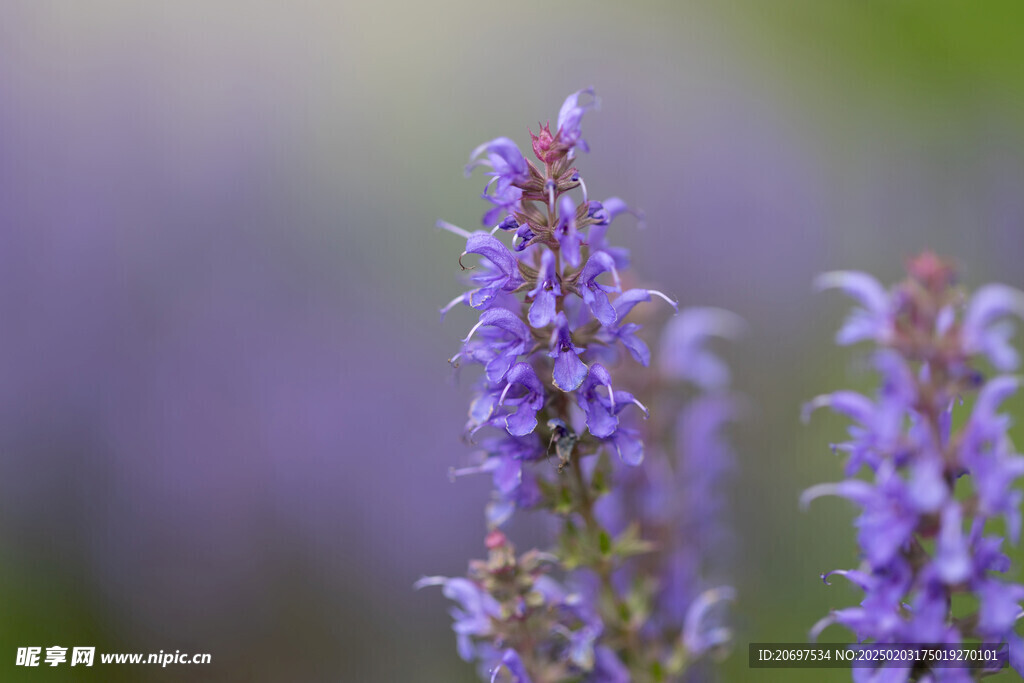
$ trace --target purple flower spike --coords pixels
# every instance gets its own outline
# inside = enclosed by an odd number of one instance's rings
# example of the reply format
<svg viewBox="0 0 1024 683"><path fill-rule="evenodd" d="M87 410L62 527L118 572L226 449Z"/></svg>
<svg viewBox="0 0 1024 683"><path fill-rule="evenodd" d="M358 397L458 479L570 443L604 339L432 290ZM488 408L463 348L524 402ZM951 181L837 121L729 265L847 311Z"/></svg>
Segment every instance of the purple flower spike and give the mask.
<svg viewBox="0 0 1024 683"><path fill-rule="evenodd" d="M609 301L607 292L621 292L621 285L613 257L604 252L596 252L591 255L579 276L579 283L581 296L596 318L602 325L607 327L613 325L617 318L616 311ZM615 284L614 286L602 285L595 281L600 274L611 271Z"/></svg>
<svg viewBox="0 0 1024 683"><path fill-rule="evenodd" d="M978 357L986 357L998 371L1017 367L1017 352L1009 346L1010 324L1001 317L1024 314L1024 293L1001 285L988 285L968 299L957 285L956 269L929 251L908 262L908 278L889 291L865 273L835 272L818 277L819 288L840 287L860 303L836 337L841 345L869 339L880 347L874 358L882 380L876 400L845 390L812 400L808 409L826 406L853 419L849 440L833 449L848 453L845 482L813 486L802 495L802 503L824 494L845 496L860 506L857 540L865 562L859 570L845 574L866 592L860 606L836 610L812 629L815 634L832 622L852 629L857 640L881 643L922 642L958 644L966 641L1019 642L1014 631L1024 599L1024 587L999 579L1012 565L1000 548L1005 537L991 534L990 518L1003 516L1005 535L1016 542L1020 529L1021 492L1012 483L1024 474L1024 458L1014 452L1008 436L1009 416L999 413L1000 404L1019 387L1020 379L1000 374L987 381L974 367ZM978 672L915 666L915 681L975 681ZM907 668L856 669L855 681L909 680ZM969 419L954 431L954 411L963 404L962 396L978 392ZM978 611L956 616L951 606L956 593L972 595ZM865 462L875 473L873 483L854 477ZM1024 675L1024 663L1010 648L1010 665Z"/></svg>
<svg viewBox="0 0 1024 683"><path fill-rule="evenodd" d="M610 370L627 352L647 366L652 354L638 334L641 325L623 322L637 303L663 297L678 312L677 303L653 289L622 290L620 275L629 264L629 252L607 243L607 227L622 212L641 216L616 197L593 203L574 159L577 148L588 151L580 129L583 113L597 105L593 89L582 90L565 99L553 136L549 122L530 134L535 160L526 161L513 141L499 137L475 149L467 171L486 165L489 178L483 197L491 206L484 220L490 231L472 233L442 220L437 226L467 240L466 252L480 257L466 277L473 288L450 301L441 314L463 302L480 313L450 364L483 366L475 381L464 435L475 447L466 465L448 470L452 480L467 474L489 474L491 495L484 509L486 558L470 561L466 579L427 578L416 585L442 585L452 601L459 656L476 664L479 679L493 683L576 681L580 683L623 683L652 677L676 680L704 679L705 665L690 665L730 639L713 604L731 595L731 589L704 592L721 581L712 551L726 536L714 519L727 505L715 482L735 460L721 431L739 407L718 381L715 388L688 402L675 431L671 415L642 424L629 405L648 411L631 393L614 388L621 382ZM555 542L517 554L503 527L512 516L526 510L551 518L557 528ZM658 437L676 446L681 460L676 467L663 447L645 455L645 442ZM719 362L697 340L688 351L700 368ZM999 547L990 547L985 557L988 568L999 565ZM993 487L993 506L1008 497ZM665 407L677 407L666 395Z"/></svg>
<svg viewBox="0 0 1024 683"><path fill-rule="evenodd" d="M580 360L579 355L584 350L577 347L573 344L568 322L564 313L560 311L555 319L555 327L551 340L550 356L555 359L553 376L554 384L563 391L575 391L583 381L587 373L587 366Z"/></svg>
<svg viewBox="0 0 1024 683"><path fill-rule="evenodd" d="M558 201L558 222L555 228L555 233L563 255L568 263L573 267L579 267L581 259L580 252L582 237L576 227L576 205L568 195L562 195Z"/></svg>
<svg viewBox="0 0 1024 683"><path fill-rule="evenodd" d="M536 287L527 294L535 299L529 308L528 319L533 328L544 328L555 318L556 298L562 294L559 280L555 265L555 258L553 252L546 250L542 254L541 267L538 273Z"/></svg>
<svg viewBox="0 0 1024 683"><path fill-rule="evenodd" d="M509 370L506 379L508 383L503 391L499 400L499 405L511 404L517 406L516 412L506 417L505 424L509 433L515 436L525 436L533 432L537 425L536 413L544 406L544 393L543 388L533 368L527 363L518 363ZM507 394L514 385L520 385L528 391L524 396L508 399Z"/></svg>
<svg viewBox="0 0 1024 683"><path fill-rule="evenodd" d="M576 92L567 97L560 110L557 123L558 129L556 136L559 142L570 148L569 157L573 157L573 148L578 147L585 152L589 152L589 148L586 142L581 137L582 133L580 127L582 116L588 109L595 108L598 103L594 93L594 88L590 87ZM591 102L583 105L579 103L580 97L585 94L593 98Z"/></svg>

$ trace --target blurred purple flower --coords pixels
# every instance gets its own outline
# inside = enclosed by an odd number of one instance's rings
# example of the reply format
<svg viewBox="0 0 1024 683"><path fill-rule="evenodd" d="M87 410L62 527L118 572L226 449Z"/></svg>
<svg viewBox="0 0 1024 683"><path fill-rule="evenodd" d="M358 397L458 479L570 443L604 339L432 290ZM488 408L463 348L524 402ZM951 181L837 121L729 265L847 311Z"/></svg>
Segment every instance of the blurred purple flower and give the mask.
<svg viewBox="0 0 1024 683"><path fill-rule="evenodd" d="M492 633L492 619L500 616L501 607L497 601L479 586L467 579L459 577L451 578L435 576L422 578L413 585L417 589L427 586L442 585L443 596L458 603L460 607L451 609L451 614L455 620L452 627L456 633L459 656L466 661L472 661L475 657L472 637L486 636Z"/></svg>
<svg viewBox="0 0 1024 683"><path fill-rule="evenodd" d="M985 286L967 301L954 287L956 276L950 265L927 251L908 263L909 277L889 292L866 273L831 272L817 279L818 288L841 287L861 304L847 320L836 339L841 345L871 339L883 348L874 356L883 382L876 402L854 392L843 391L817 398L805 407L805 413L825 405L854 419L850 440L839 448L849 453L846 474L852 478L865 463L874 473L874 482L853 478L809 488L800 499L804 505L821 494L846 497L862 508L856 523L864 564L861 569L834 573L846 576L866 592L859 607L835 610L812 629L812 637L833 622L851 629L859 641L960 643L965 639L1004 641L1016 639L1013 627L1021 612L1024 586L1001 581L989 572L1006 572L1010 562L999 550L1003 538L982 534L988 518L1003 516L1009 536L1016 542L1020 525L1020 493L1011 489L1012 482L1024 474L1024 458L1014 453L1006 433L1010 420L997 413L1000 403L1020 386L1019 379L999 375L985 383L971 364L976 357L985 355L999 371L1016 367L1016 352L1008 346L1009 324L993 322L1008 313L1024 314L1024 294L1000 285ZM952 434L952 412L961 396L981 387L970 418L958 433ZM968 617L952 618L951 594L965 590L977 596L978 610ZM965 474L974 491L969 498L954 497L954 487ZM907 670L878 669L877 676L907 676ZM957 671L953 680L973 680L972 676ZM923 542L934 538L934 551L927 553ZM1010 662L1022 674L1021 661ZM949 669L927 673L938 677Z"/></svg>

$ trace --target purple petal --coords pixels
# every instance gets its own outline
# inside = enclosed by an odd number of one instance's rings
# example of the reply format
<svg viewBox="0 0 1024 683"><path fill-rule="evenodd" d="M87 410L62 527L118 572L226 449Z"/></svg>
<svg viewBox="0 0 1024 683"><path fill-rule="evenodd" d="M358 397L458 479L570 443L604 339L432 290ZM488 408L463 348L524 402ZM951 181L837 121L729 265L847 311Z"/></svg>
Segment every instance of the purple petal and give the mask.
<svg viewBox="0 0 1024 683"><path fill-rule="evenodd" d="M971 558L967 542L963 535L961 511L958 504L953 503L946 506L942 513L941 528L936 544L935 565L942 580L949 585L959 584L969 578L972 566Z"/></svg>
<svg viewBox="0 0 1024 683"><path fill-rule="evenodd" d="M888 293L876 279L866 273L850 271L834 271L819 275L815 280L815 287L820 290L832 288L839 288L859 302L863 308L854 310L837 334L836 341L842 345L851 344L864 339L874 339L883 340L888 337L891 325L888 317L890 305Z"/></svg>
<svg viewBox="0 0 1024 683"><path fill-rule="evenodd" d="M618 320L621 321L626 317L635 305L642 302L650 302L651 298L648 290L644 289L631 289L622 293L613 304L616 310Z"/></svg>
<svg viewBox="0 0 1024 683"><path fill-rule="evenodd" d="M514 436L525 436L533 432L538 423L536 416L537 411L532 409L527 403L521 403L513 414L506 416L505 423L507 431Z"/></svg>
<svg viewBox="0 0 1024 683"><path fill-rule="evenodd" d="M531 338L531 334L529 329L525 323L513 312L504 308L493 308L482 313L476 327L485 326L494 326L511 333L518 339L525 342Z"/></svg>
<svg viewBox="0 0 1024 683"><path fill-rule="evenodd" d="M574 350L562 350L555 359L553 376L555 385L564 392L573 391L577 389L587 374L587 367L579 358Z"/></svg>
<svg viewBox="0 0 1024 683"><path fill-rule="evenodd" d="M520 151L514 141L505 137L500 137L484 143L475 148L470 156L471 162L467 165L465 170L467 175L478 165L487 164L494 166L496 172L507 174L511 177L522 178L528 176L528 166L525 158ZM486 161L476 159L486 151L490 159Z"/></svg>
<svg viewBox="0 0 1024 683"><path fill-rule="evenodd" d="M933 458L919 460L911 465L911 474L908 487L908 493L910 500L919 512L926 513L937 511L946 501L949 496L950 492L943 475L944 469L941 462Z"/></svg>
<svg viewBox="0 0 1024 683"><path fill-rule="evenodd" d="M629 256L629 250L622 247L614 247L609 245L606 239L606 233L609 226L602 224L596 224L591 226L588 232L588 243L592 252L600 251L609 254L613 259L617 268L621 270L628 268L630 263Z"/></svg>
<svg viewBox="0 0 1024 683"><path fill-rule="evenodd" d="M586 423L589 430L593 436L600 438L605 438L614 433L618 425L618 418L598 402L591 402L587 404L586 415Z"/></svg>
<svg viewBox="0 0 1024 683"><path fill-rule="evenodd" d="M616 450L618 455L623 462L629 465L634 466L640 465L644 457L643 443L638 434L635 430L623 428L619 428L611 437L611 441Z"/></svg>
<svg viewBox="0 0 1024 683"><path fill-rule="evenodd" d="M508 494L520 485L522 478L522 462L511 458L501 458L493 474L493 482L498 491L504 494Z"/></svg>
<svg viewBox="0 0 1024 683"><path fill-rule="evenodd" d="M688 651L698 655L727 641L731 634L728 629L720 628L709 628L705 622L710 609L721 603L735 600L736 594L735 589L726 586L705 591L697 596L687 611L682 638Z"/></svg>
<svg viewBox="0 0 1024 683"><path fill-rule="evenodd" d="M580 283L591 283L601 274L608 271L615 272L615 265L614 261L610 255L604 252L598 252L591 255L587 262L581 271L579 277Z"/></svg>
<svg viewBox="0 0 1024 683"><path fill-rule="evenodd" d="M592 676L593 683L629 683L632 679L629 671L613 651L604 646L600 646L595 649L595 661Z"/></svg>
<svg viewBox="0 0 1024 683"><path fill-rule="evenodd" d="M991 327L998 318L1008 315L1013 315L1024 319L1024 292L1005 285L991 284L978 289L969 302L965 315L962 333L964 346L968 351L979 352L986 351L990 345L988 337L992 334ZM1005 330L996 332L998 346L1000 341L1005 345ZM1013 369L1000 367L1003 370Z"/></svg>
<svg viewBox="0 0 1024 683"><path fill-rule="evenodd" d="M871 424L875 414L875 406L870 399L856 392L845 390L819 396L804 405L801 412L802 421L807 422L814 411L824 407L828 407L837 412L853 419L860 424L867 425Z"/></svg>
<svg viewBox="0 0 1024 683"><path fill-rule="evenodd" d="M509 372L507 378L509 384L519 383L526 387L529 391L535 394L543 395L543 387L532 366L524 361L515 365Z"/></svg>
<svg viewBox="0 0 1024 683"><path fill-rule="evenodd" d="M611 327L616 321L616 314L614 309L610 302L606 293L600 289L592 290L588 288L581 289L582 299L588 306L596 319L605 327Z"/></svg>
<svg viewBox="0 0 1024 683"><path fill-rule="evenodd" d="M705 389L719 389L727 386L730 380L730 373L727 365L708 349L708 342L714 336L733 340L741 334L745 326L743 320L733 313L719 308L692 308L684 311L668 323L662 336L661 370L670 377L688 380Z"/></svg>
<svg viewBox="0 0 1024 683"><path fill-rule="evenodd" d="M502 668L506 668L513 676L511 683L532 683L523 663L516 651L510 648L505 651L500 662L500 666L496 667L492 675L491 683L495 683L497 679L498 674Z"/></svg>
<svg viewBox="0 0 1024 683"><path fill-rule="evenodd" d="M635 360L645 367L649 366L650 360L650 351L647 345L644 341L634 334L635 331L641 329L639 325L631 323L621 327L617 335L620 341Z"/></svg>
<svg viewBox="0 0 1024 683"><path fill-rule="evenodd" d="M554 318L556 313L556 296L552 291L546 290L542 290L536 297L530 307L528 313L529 324L535 328L543 328L549 325Z"/></svg>
<svg viewBox="0 0 1024 683"><path fill-rule="evenodd" d="M984 635L994 638L1002 638L1013 629L1014 625L1021 613L1020 603L1024 598L1024 586L1016 584L1005 584L993 579L984 581L977 590L980 600L980 607L978 617L978 628Z"/></svg>
<svg viewBox="0 0 1024 683"><path fill-rule="evenodd" d="M506 277L519 280L519 284L523 283L519 271L519 262L504 244L494 237L485 233L475 233L467 240L466 253L480 255L491 261Z"/></svg>
<svg viewBox="0 0 1024 683"><path fill-rule="evenodd" d="M560 110L558 118L558 130L556 134L561 142L571 147L578 145L584 152L588 151L587 145L581 138L580 122L585 111L596 106L597 102L596 98L588 104L580 106L579 101L580 95L587 94L594 98L594 91L592 87L577 91L566 98Z"/></svg>
<svg viewBox="0 0 1024 683"><path fill-rule="evenodd" d="M1014 671L1020 676L1024 677L1024 640L1013 631L1010 631L1006 637L1009 653L1009 662Z"/></svg>
<svg viewBox="0 0 1024 683"><path fill-rule="evenodd" d="M889 308L889 297L884 287L872 276L864 272L850 271L832 271L818 275L813 284L818 291L833 288L838 288L848 295L855 299L867 310L877 315L885 315Z"/></svg>
<svg viewBox="0 0 1024 683"><path fill-rule="evenodd" d="M588 211L592 216L600 221L597 225L606 226L612 222L617 216L623 213L629 213L635 216L638 222L640 228L644 227L644 212L635 210L629 208L625 201L618 197L612 197L600 202L591 202L593 209Z"/></svg>

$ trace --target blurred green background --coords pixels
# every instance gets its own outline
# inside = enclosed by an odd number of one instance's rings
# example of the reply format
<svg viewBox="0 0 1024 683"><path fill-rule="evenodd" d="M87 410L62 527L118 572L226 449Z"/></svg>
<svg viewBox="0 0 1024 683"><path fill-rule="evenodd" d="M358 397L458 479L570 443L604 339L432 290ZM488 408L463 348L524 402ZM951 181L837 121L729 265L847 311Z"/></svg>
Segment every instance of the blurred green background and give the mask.
<svg viewBox="0 0 1024 683"><path fill-rule="evenodd" d="M6 2L0 12L0 588L6 608L0 624L0 675L4 680L301 681L472 681L472 669L458 660L443 597L410 588L420 574L459 574L480 553L487 482L445 478L468 454L459 439L468 389L450 383L447 363L471 318L458 310L440 325L436 310L457 293L459 240L431 228L439 216L473 230L483 209L481 176L465 180L461 169L477 143L505 134L526 147L528 126L554 118L566 94L593 84L603 103L583 124L593 151L578 160L594 196L619 195L647 212L647 230L617 227L611 238L633 249L636 274L688 304L724 306L745 317L751 333L728 354L753 411L735 433L741 470L733 484L738 648L723 666L727 681L849 681L845 671L751 671L745 666L747 641L799 641L826 611L860 599L843 581L826 588L818 574L856 562L850 505L826 498L802 514L796 503L803 488L842 475L827 446L845 434L844 421L822 415L803 427L797 418L804 400L839 387L868 387L863 350L838 350L831 342L848 302L810 291L814 274L837 267L870 270L888 283L899 278L904 260L926 247L957 259L969 287L996 280L1024 289L1024 43L1018 37L1024 5L1008 2L471 2L95 2ZM211 652L211 667L14 668L16 647L53 644L119 652Z"/></svg>

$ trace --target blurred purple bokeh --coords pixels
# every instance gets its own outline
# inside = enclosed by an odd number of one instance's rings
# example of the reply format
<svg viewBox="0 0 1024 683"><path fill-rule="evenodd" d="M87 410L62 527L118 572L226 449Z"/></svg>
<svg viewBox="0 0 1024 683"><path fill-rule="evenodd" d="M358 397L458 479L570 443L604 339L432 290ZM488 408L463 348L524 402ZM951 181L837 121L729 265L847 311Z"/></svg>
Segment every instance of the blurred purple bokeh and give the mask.
<svg viewBox="0 0 1024 683"><path fill-rule="evenodd" d="M648 229L613 236L634 249L638 274L688 303L727 306L746 318L753 331L736 361L737 384L756 408L740 442L741 593L750 600L739 627L762 640L799 639L831 598L814 592L794 615L763 617L815 584L821 556L841 542L803 553L805 537L844 517L800 518L795 506L800 489L832 472L819 440L795 435L799 402L830 386L820 373L837 371L827 345L839 311L829 311L809 292L813 274L836 266L872 269L892 280L905 257L927 246L961 259L971 283L998 279L1020 287L1024 173L1021 131L995 100L937 112L928 98L904 111L843 95L808 76L773 74L744 43L735 21L705 9L653 6L642 18L607 2L589 14L553 7L547 23L466 2L443 12L410 5L390 11L316 2L294 8L265 3L208 8L200 3L146 10L128 3L103 2L84 8L22 2L0 11L0 562L40 592L64 580L84 599L87 616L15 610L5 631L14 639L30 627L57 643L85 630L113 649L212 651L216 666L188 680L472 680L457 662L441 597L411 591L420 574L458 574L480 550L487 482L445 477L469 452L459 439L467 400L446 363L470 318L456 311L441 325L437 309L457 291L459 240L430 227L439 216L475 229L482 181L460 177L469 150L485 139L507 134L526 146L526 126L554 116L565 93L595 84L604 104L583 123L594 152L580 159L594 196L620 195L647 212ZM585 36L557 65L544 59L569 25ZM182 680L182 672L146 672L154 680ZM914 117L930 110L939 124Z"/></svg>

